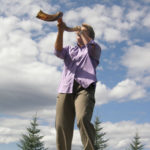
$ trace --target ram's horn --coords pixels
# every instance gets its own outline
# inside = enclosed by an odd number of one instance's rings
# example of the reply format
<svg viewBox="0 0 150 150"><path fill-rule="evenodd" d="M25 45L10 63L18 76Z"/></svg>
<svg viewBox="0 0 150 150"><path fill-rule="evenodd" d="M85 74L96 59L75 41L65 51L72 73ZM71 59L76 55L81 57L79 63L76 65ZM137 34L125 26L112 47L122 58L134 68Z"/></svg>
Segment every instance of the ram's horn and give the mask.
<svg viewBox="0 0 150 150"><path fill-rule="evenodd" d="M36 17L42 20L47 21L56 21L61 22L62 20L63 13L62 12L58 12L54 14L47 14L45 13L41 10L40 10L37 15ZM74 28L66 26L65 31L71 32L78 31L78 27L72 27Z"/></svg>

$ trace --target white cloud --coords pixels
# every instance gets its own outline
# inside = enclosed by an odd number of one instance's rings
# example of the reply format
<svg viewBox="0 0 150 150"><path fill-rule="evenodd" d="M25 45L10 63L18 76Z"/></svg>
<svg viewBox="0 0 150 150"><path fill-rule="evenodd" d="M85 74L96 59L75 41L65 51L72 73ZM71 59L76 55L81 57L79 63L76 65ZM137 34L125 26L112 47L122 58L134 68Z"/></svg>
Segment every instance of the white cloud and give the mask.
<svg viewBox="0 0 150 150"><path fill-rule="evenodd" d="M38 31L42 29L42 25L34 21L35 22L28 20L23 20L23 22L22 20L18 26L20 26L20 29L21 27L24 31L25 29L25 32L28 32L33 30L37 30Z"/></svg>
<svg viewBox="0 0 150 150"><path fill-rule="evenodd" d="M42 1L38 0L34 1L30 0L25 1L13 0L14 1L6 0L2 0L1 3L1 8L2 8L0 12L2 13L0 14L5 14L6 16L10 16L12 15L25 18L27 17L24 15L29 15L27 16L31 18L35 18L35 17L37 13L40 9L45 10L45 11L50 13L55 12L56 12L59 7L56 3L56 5L53 4L53 5L47 1Z"/></svg>
<svg viewBox="0 0 150 150"><path fill-rule="evenodd" d="M30 0L25 1L13 0L14 1L6 0L2 0L0 12L2 14L0 18L0 26L1 30L0 35L0 77L0 91L1 101L0 110L2 113L18 115L26 119L20 119L16 118L10 119L4 118L0 118L1 125L0 126L0 143L9 143L18 141L20 135L28 124L29 115L30 116L37 112L40 117L41 128L44 135L44 140L49 147L55 148L55 131L54 127L56 91L60 78L61 71L57 69L64 63L53 55L54 45L56 34L51 27L56 27L56 23L47 24L46 22L36 19L37 12L41 9L48 13L54 13L61 7L57 5L51 5L48 1ZM130 12L126 17L125 14L125 7L115 5L108 7L104 5L97 4L90 7L82 7L66 12L63 17L69 27L79 25L83 22L87 22L93 26L96 32L96 39L111 43L120 42L128 39L128 31L136 26L135 22L139 22L144 15L144 8L140 11L135 10ZM143 85L140 85L133 80L129 79L119 82L116 86L111 89L104 84L98 81L96 96L97 104L102 104L107 103L112 100L121 101L127 98L130 100L141 98L145 96L146 92L143 87L149 86L149 76L143 78ZM135 45L136 46L131 46L123 58L123 63L129 70L132 74L132 71L141 72L141 71L148 72L149 65L149 61L147 58L149 54L148 50L150 46L147 43L144 47ZM120 123L116 124L110 123L105 123L106 129L110 137L114 137L115 140L109 142L111 146L117 145L118 150L122 150L128 142L127 129L124 133L124 127L128 128L129 126L133 126L139 128L138 124L125 122L127 123ZM139 127L146 129L140 132L145 143L148 143L149 135L149 124L144 124ZM71 44L75 44L75 33L65 33L64 45ZM80 137L78 130L75 130L74 141L73 140L74 149L79 149ZM148 15L147 15L142 23L146 26L149 26ZM49 122L49 126L43 125L45 122ZM127 63L125 57L129 60ZM132 49L136 47L136 51ZM141 55L140 51L144 52ZM139 61L137 63L137 56ZM102 47L106 48L103 44ZM68 4L72 5L73 3Z"/></svg>
<svg viewBox="0 0 150 150"><path fill-rule="evenodd" d="M138 132L142 143L145 144L145 148L150 148L149 140L150 136L150 125L149 123L139 124L134 123L136 122L130 121L124 121L115 123L109 122L105 122L101 124L103 128L103 132L107 132L106 133L105 139L109 139L108 143L108 150L110 149L121 150L127 148L130 143L135 135L136 132ZM0 143L4 143L19 142L19 140L21 136L21 134L26 132L26 127L29 127L30 121L26 119L11 118L3 119L5 118L1 119L0 120L1 124L0 129ZM54 126L48 125L43 125L44 121L42 122L38 120L40 130L41 128L41 132L40 134L44 136L43 140L46 146L50 149L55 149L56 143L56 132ZM76 129L74 131L73 142L72 142L74 150L76 149L76 147L80 148L82 144L81 145L81 140L79 131L80 130Z"/></svg>
<svg viewBox="0 0 150 150"><path fill-rule="evenodd" d="M0 72L1 76L0 80L1 86L0 85L1 104L0 108L1 112L10 113L15 113L21 111L25 111L38 110L42 107L49 107L55 105L55 101L57 90L58 84L60 80L60 71L57 67L63 65L63 61L59 59L54 56L54 44L56 37L56 33L52 32L47 36L43 35L48 31L38 31L43 28L41 22L34 19L22 19L17 16L17 10L12 13L11 12L15 8L11 7L9 10L12 15L16 15L16 16L0 17L0 28L3 30L0 34L0 41L1 39L0 48L0 60L1 58L0 67L1 67ZM64 45L69 44L74 44L75 34L71 33L65 33ZM25 10L27 3L20 3L16 1L16 5L21 5ZM33 35L40 36L37 41L32 38ZM20 12L23 14L18 14L19 16L24 14L26 12ZM36 33L32 32L33 29ZM5 1L5 5L8 1ZM7 8L7 5L3 6ZM12 6L15 5L13 2ZM73 39L69 36L74 37ZM54 6L53 10L56 8ZM1 10L4 14L3 10ZM30 12L28 12L30 16ZM44 5L44 3L41 4Z"/></svg>
<svg viewBox="0 0 150 150"><path fill-rule="evenodd" d="M144 0L145 3L150 3L150 0Z"/></svg>
<svg viewBox="0 0 150 150"><path fill-rule="evenodd" d="M67 24L75 26L79 24L80 20L79 21L79 16L77 15L79 15L77 11L71 10L69 12L68 10L66 14L64 14L64 19L66 23Z"/></svg>
<svg viewBox="0 0 150 150"><path fill-rule="evenodd" d="M39 124L43 123L42 122L46 123L45 122L49 124L50 128L55 126L55 120L56 110L56 106L50 106L47 108L45 107L41 109L36 109L38 110L34 109L29 111L21 112L20 111L19 116L27 119L31 119L32 116L37 115ZM14 113L14 117L16 115L17 117L18 113ZM56 104L56 101L55 102Z"/></svg>
<svg viewBox="0 0 150 150"><path fill-rule="evenodd" d="M100 45L101 47L102 52L103 50L107 50L107 46L101 43ZM97 41L97 43L98 43L98 42Z"/></svg>
<svg viewBox="0 0 150 150"><path fill-rule="evenodd" d="M136 132L138 132L141 139L140 139L143 144L145 144L145 148L150 148L149 140L150 136L149 138L150 132L149 134L150 128L150 124L147 123L143 124L136 124L135 122L131 121L124 121L116 123L107 122L103 123L103 128L106 133L107 137L109 140L109 146L108 150L111 149L119 150L126 149L132 141L133 137L134 137Z"/></svg>
<svg viewBox="0 0 150 150"><path fill-rule="evenodd" d="M145 76L142 80L143 86L148 87L150 87L150 74L149 76ZM141 81L141 78L140 79Z"/></svg>
<svg viewBox="0 0 150 150"><path fill-rule="evenodd" d="M142 11L135 10L131 10L127 15L128 16L126 16L129 21L139 21L140 17L142 17L145 13Z"/></svg>
<svg viewBox="0 0 150 150"><path fill-rule="evenodd" d="M1 84L0 90L1 100L1 112L5 112L5 113L31 110L35 109L36 110L40 109L42 107L48 107L52 105L55 105L55 101L58 83L60 78L60 74L56 69L55 67L50 67L50 66L39 63L36 63L32 64L28 65L30 66L26 66L21 70L13 70L10 66L9 70L1 70L2 77L0 82ZM7 75L11 73L11 77Z"/></svg>
<svg viewBox="0 0 150 150"><path fill-rule="evenodd" d="M146 94L145 90L140 86L135 83L137 82L127 79L119 83L111 90L110 95L112 98L116 99L116 98L118 99L127 98L127 97L132 100L144 97Z"/></svg>
<svg viewBox="0 0 150 150"><path fill-rule="evenodd" d="M116 29L110 28L106 28L106 31L104 33L104 39L109 42L119 41L118 42L125 40L123 39L125 38L121 35L121 31L120 31Z"/></svg>
<svg viewBox="0 0 150 150"><path fill-rule="evenodd" d="M128 25L129 27L128 23L124 22L122 24L121 17L123 14L123 10L121 7L117 6L112 6L112 9L105 6L103 5L97 4L92 7L84 7L78 8L74 10L68 11L64 16L65 21L70 24L73 23L72 25L74 26L82 24L84 22L85 22L92 25L94 28L96 32L96 38L98 39L102 39L104 34L104 40L108 42L116 42L116 41L120 42L127 39L126 34L124 34L124 30L122 31L121 29L127 29ZM111 29L110 26L113 26ZM112 16L109 15L112 14Z"/></svg>
<svg viewBox="0 0 150 150"><path fill-rule="evenodd" d="M119 7L121 6L113 5L112 8L112 15L114 18L121 19L121 18L123 14L124 8Z"/></svg>
<svg viewBox="0 0 150 150"><path fill-rule="evenodd" d="M145 3L143 2L148 3L148 0L145 0L141 3L140 3L137 1L127 1L128 5L129 3L129 8L130 8L126 14L125 13L125 17L127 21L131 26L131 27L135 29L135 28L142 29L140 28L147 26L145 27L149 27L150 23L149 25L149 6L144 4Z"/></svg>
<svg viewBox="0 0 150 150"><path fill-rule="evenodd" d="M143 23L146 27L150 27L150 22L149 17L150 19L150 14L147 14L145 18L143 19Z"/></svg>
<svg viewBox="0 0 150 150"><path fill-rule="evenodd" d="M2 30L1 30L0 34L0 38L3 39L7 40L7 35L8 33L16 28L16 25L19 20L17 17L11 16L13 17L3 18L5 17L0 17L0 26Z"/></svg>
<svg viewBox="0 0 150 150"><path fill-rule="evenodd" d="M21 135L26 133L26 128L30 126L29 116L28 119L10 118L0 118L1 125L0 126L0 143L3 144L8 144L13 142L18 143L19 143L19 139L21 138ZM46 147L47 147L50 149L56 148L56 132L54 126L56 125L51 123L51 122L46 125L42 125L46 122L49 122L50 118L49 118L50 116L47 116L48 113L50 114L51 112L50 108L48 112L48 110L42 110L43 114L47 114L45 115L48 117L44 119L43 116L44 115L38 114L38 122L39 126L38 128L41 130L40 135L44 136L45 137L41 140L44 141ZM74 147L80 147L81 145L80 135L78 129L74 130L73 143ZM51 120L53 123L54 121L54 115L53 117L51 116L53 119L53 121ZM39 115L42 119L42 121L39 117ZM30 119L31 121L31 116Z"/></svg>
<svg viewBox="0 0 150 150"><path fill-rule="evenodd" d="M128 7L113 5L109 7L104 6L106 5L97 4L90 7L80 7L73 10L71 10L65 13L64 18L67 24L74 26L79 25L85 22L92 25L94 28L96 32L96 39L103 40L110 43L119 42L125 41L130 39L129 35L130 33L129 31L136 28L140 28L142 24L141 21L145 16L148 8L146 6L144 7L141 6L137 3L130 3ZM145 21L145 25L149 24L147 22L149 21ZM135 8L132 6L136 6Z"/></svg>
<svg viewBox="0 0 150 150"><path fill-rule="evenodd" d="M144 98L147 94L146 90L142 86L137 84L134 80L129 79L125 79L127 80L124 80L120 82L115 86L111 89L109 88L104 84L103 84L100 82L97 83L96 94L96 101L98 105L101 105L109 102L110 101L114 101L112 100L116 101L121 102L132 100L136 100L142 98Z"/></svg>
<svg viewBox="0 0 150 150"><path fill-rule="evenodd" d="M18 18L14 17L2 18L1 16L0 21L1 22L0 26L3 30L0 34L0 41L1 39L0 48L0 68L1 66L0 72L1 76L0 81L0 85L1 104L0 108L1 112L6 112L4 113L23 111L35 109L39 109L45 105L46 107L55 104L55 100L57 89L58 84L60 77L60 71L57 70L57 66L63 63L59 62L53 54L52 50L46 45L47 47L42 46L40 41L41 47L39 45L36 41L32 39L31 35L31 30L35 28L37 30L41 28L41 24L37 24L37 28L35 22L29 21L29 25L27 27L26 25L22 27L22 23L25 24ZM45 53L39 52L43 50L39 48L45 48ZM46 40L48 45L48 38L44 40Z"/></svg>
<svg viewBox="0 0 150 150"><path fill-rule="evenodd" d="M150 50L149 52L150 47L150 43L147 43L142 46L136 45L132 45L127 49L125 49L125 53L122 57L121 61L122 65L124 65L127 69L128 76L140 84L141 84L141 86L145 88L150 87L150 70L149 71L150 65Z"/></svg>
<svg viewBox="0 0 150 150"><path fill-rule="evenodd" d="M3 9L8 7L8 0L2 2L4 8L0 11L8 17L0 17L0 26L3 30L0 34L0 41L1 39L0 47L1 71L0 69L1 77L0 82L2 86L1 87L1 94L5 100L4 106L1 110L5 110L9 106L10 98L11 96L12 110L15 111L15 108L19 106L27 99L36 99L36 107L41 107L42 99L44 99L44 102L42 106L49 104L54 105L54 100L56 95L56 91L60 78L60 72L56 67L62 67L63 61L57 58L53 55L55 39L56 39L56 32L51 32L47 36L47 30L39 31L43 26L44 22L32 18L33 16L32 11L36 12L40 7L47 11L53 6L49 5L45 2L33 3L32 1L22 2L16 0L11 3L9 10L6 13ZM71 26L77 25L83 21L93 25L97 32L97 39L104 38L105 41L110 42L120 42L127 39L124 33L130 28L132 23L134 20L130 19L131 25L126 19L122 20L122 16L124 16L124 7L114 5L111 7L107 7L104 5L97 4L90 7L81 7L69 11L64 14L64 20ZM144 97L145 93L144 89L133 81L129 80L125 80L117 84L113 89L109 89L105 84L98 83L97 92L96 96L98 100L98 104L102 104L115 99L119 101L127 97L130 99L135 99ZM137 46L132 46L123 58L123 64L129 68L129 70L142 70L146 71L150 64L148 59L149 53L148 51L149 47L148 43L144 48ZM71 45L75 44L75 34L71 33L65 32L64 45L71 44ZM36 34L31 32L33 29L40 33L37 41L32 36ZM31 19L23 18L25 19L20 18L25 14L29 15ZM51 11L56 11L58 7L56 4ZM13 102L20 102L17 106L13 106ZM30 101L29 100L26 101L28 107ZM136 62L137 56L140 61ZM141 16L137 15L136 20ZM134 53L131 51L135 47ZM49 99L54 99L49 103ZM140 54L141 49L144 53ZM11 17L7 15L11 13ZM30 5L28 9L25 8ZM23 11L20 10L24 7ZM32 10L30 13L29 8ZM127 57L128 61L125 61ZM30 106L34 108L34 105ZM20 109L23 107L26 109L23 105ZM136 91L136 94L133 92Z"/></svg>
<svg viewBox="0 0 150 150"><path fill-rule="evenodd" d="M142 74L143 76L145 73L149 73L150 63L150 50L149 52L150 47L150 43L148 43L143 46L134 45L125 50L125 53L123 57L122 58L122 64L128 68L129 74L134 76L135 75L137 74L138 75Z"/></svg>
<svg viewBox="0 0 150 150"><path fill-rule="evenodd" d="M27 120L22 119L22 120L17 118L9 119L4 118L0 118L1 125L0 126L0 143L4 143L7 144L9 143L18 141L19 135L20 133L24 131L25 125L26 127L29 123L29 121Z"/></svg>
<svg viewBox="0 0 150 150"><path fill-rule="evenodd" d="M95 98L96 96L96 103L101 105L102 104L109 103L107 102L111 99L109 99L109 94L108 94L110 91L110 89L105 86L107 85L100 83L102 82L98 82L97 84Z"/></svg>

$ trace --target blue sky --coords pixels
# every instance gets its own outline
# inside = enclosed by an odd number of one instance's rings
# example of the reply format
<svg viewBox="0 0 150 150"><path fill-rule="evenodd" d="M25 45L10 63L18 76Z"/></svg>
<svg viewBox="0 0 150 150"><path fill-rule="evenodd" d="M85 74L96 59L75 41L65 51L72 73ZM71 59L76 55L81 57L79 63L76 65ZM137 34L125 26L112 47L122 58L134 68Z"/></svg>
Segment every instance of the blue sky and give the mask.
<svg viewBox="0 0 150 150"><path fill-rule="evenodd" d="M0 12L0 65L0 150L14 150L18 149L16 145L17 144L21 134L25 132L25 128L29 125L30 121L35 113L38 114L41 133L44 137L43 140L46 146L51 150L55 150L55 110L57 90L61 76L63 61L55 57L53 53L54 49L54 45L57 33L57 22L45 22L37 19L36 16L40 9L51 15L61 10L64 14L63 19L68 26L73 26L80 25L84 22L92 25L95 31L96 35L95 41L101 45L102 49L102 54L100 60L100 64L97 69L97 77L98 79L96 93L96 104L92 120L98 115L102 121L103 131L107 133L105 138L109 138L107 150L125 150L130 143L136 132L138 132L141 138L141 142L145 145L145 150L150 150L150 120L149 116L150 112L150 53L150 0L144 0L140 1L132 0L123 1L113 0L78 0L74 1L70 0L46 0L42 1L38 0L28 0L24 1L14 0L2 0ZM81 143L79 132L77 126L75 126L72 150L80 149ZM71 33L65 32L64 37L64 45L76 45L75 33Z"/></svg>

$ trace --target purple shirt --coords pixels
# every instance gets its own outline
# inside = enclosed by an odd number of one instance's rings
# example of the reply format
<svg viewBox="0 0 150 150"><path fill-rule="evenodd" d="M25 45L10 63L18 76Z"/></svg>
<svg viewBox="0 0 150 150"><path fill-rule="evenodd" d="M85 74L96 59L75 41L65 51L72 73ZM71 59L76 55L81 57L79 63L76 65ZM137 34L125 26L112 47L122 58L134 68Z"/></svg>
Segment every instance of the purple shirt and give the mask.
<svg viewBox="0 0 150 150"><path fill-rule="evenodd" d="M88 44L82 47L80 47L77 45L73 47L69 46L66 47L61 50L63 51L59 51L55 50L55 55L60 58L64 60L64 66L61 81L58 89L58 93L72 93L73 91L73 84L75 79L83 88L87 88L90 84L97 81L96 74L96 67L98 66L99 62L100 55L101 53L101 49L99 45L93 40L91 40Z"/></svg>

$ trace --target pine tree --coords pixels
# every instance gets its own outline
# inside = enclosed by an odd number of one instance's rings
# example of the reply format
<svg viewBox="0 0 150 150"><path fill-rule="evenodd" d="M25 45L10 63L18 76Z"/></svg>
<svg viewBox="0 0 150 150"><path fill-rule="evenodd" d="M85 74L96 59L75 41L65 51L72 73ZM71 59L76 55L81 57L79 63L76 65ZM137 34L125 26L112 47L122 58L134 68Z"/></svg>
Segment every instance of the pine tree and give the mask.
<svg viewBox="0 0 150 150"><path fill-rule="evenodd" d="M137 132L131 144L130 143L130 147L129 150L143 150L144 146L140 141L140 138Z"/></svg>
<svg viewBox="0 0 150 150"><path fill-rule="evenodd" d="M102 132L103 128L99 126L101 126L101 123L98 117L96 117L94 123L95 132L96 132L95 142L94 146L95 144L95 150L104 150L107 146L107 144L106 144L108 140L109 139L104 139L104 136L107 134L104 132Z"/></svg>
<svg viewBox="0 0 150 150"><path fill-rule="evenodd" d="M45 143L41 142L41 139L44 137L39 135L40 131L41 130L36 127L38 127L37 118L36 116L35 116L30 124L30 127L27 128L27 134L23 134L19 144L17 144L20 149L23 150L49 150L46 148L44 148L44 144Z"/></svg>

